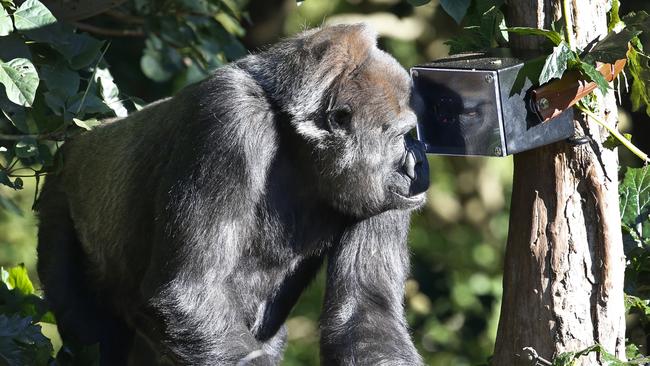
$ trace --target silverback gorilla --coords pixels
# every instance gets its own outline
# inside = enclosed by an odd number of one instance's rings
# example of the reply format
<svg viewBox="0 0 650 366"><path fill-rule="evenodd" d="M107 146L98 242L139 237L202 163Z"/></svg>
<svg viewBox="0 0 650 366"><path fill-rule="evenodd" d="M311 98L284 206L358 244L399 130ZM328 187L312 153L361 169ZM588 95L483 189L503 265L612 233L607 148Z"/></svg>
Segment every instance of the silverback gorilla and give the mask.
<svg viewBox="0 0 650 366"><path fill-rule="evenodd" d="M409 335L403 312L403 287L409 264L406 243L410 211L422 205L428 185L428 167L422 146L409 135L417 120L409 105L411 80L394 59L376 47L376 35L364 25L343 25L311 30L220 69L209 78L129 116L73 138L61 148L63 167L59 174L48 177L39 201L39 272L47 298L57 318L64 341L79 344L99 343L102 365L278 365L287 336L283 324L299 296L327 257L327 282L321 322L321 355L323 365L416 365L421 363Z"/></svg>

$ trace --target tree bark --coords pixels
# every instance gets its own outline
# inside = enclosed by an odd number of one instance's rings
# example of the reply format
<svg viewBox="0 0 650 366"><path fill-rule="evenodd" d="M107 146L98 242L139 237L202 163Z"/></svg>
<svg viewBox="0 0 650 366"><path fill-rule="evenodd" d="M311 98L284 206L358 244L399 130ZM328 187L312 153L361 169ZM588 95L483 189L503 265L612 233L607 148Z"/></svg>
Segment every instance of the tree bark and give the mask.
<svg viewBox="0 0 650 366"><path fill-rule="evenodd" d="M625 327L623 285L625 264L623 251L618 200L618 153L603 148L602 144L608 133L595 123L586 120L576 111L576 132L591 137L592 142L578 146L560 142L514 156L514 174L509 233L505 257L503 301L492 366L535 365L525 357L524 347L532 347L539 355L549 361L563 351L577 351L597 343L621 359L625 358ZM607 32L608 0L572 0L570 11L579 48ZM511 0L507 6L507 25L550 28L550 23L561 16L561 0ZM599 113L608 123L615 124L617 116L614 97L611 91L607 96L600 98ZM543 39L511 36L511 46L520 49L538 49ZM579 359L578 365L604 365L597 354Z"/></svg>

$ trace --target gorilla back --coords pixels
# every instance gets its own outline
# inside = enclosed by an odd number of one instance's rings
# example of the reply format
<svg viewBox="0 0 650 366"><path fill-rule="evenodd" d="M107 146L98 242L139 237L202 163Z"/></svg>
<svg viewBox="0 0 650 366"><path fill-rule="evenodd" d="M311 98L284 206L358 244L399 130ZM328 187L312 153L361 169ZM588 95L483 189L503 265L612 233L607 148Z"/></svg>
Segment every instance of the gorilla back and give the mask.
<svg viewBox="0 0 650 366"><path fill-rule="evenodd" d="M87 344L99 342L102 364L278 365L287 335L283 324L297 299L327 257L327 285L321 322L321 357L324 365L416 365L421 361L411 342L403 315L403 286L408 270L407 235L410 211L423 203L428 181L428 168L422 147L408 135L417 121L409 106L410 78L397 62L375 46L375 35L361 24L311 30L218 70L211 77L123 119L103 125L66 143L60 152L65 163L59 175L48 177L39 201L39 273L65 342Z"/></svg>

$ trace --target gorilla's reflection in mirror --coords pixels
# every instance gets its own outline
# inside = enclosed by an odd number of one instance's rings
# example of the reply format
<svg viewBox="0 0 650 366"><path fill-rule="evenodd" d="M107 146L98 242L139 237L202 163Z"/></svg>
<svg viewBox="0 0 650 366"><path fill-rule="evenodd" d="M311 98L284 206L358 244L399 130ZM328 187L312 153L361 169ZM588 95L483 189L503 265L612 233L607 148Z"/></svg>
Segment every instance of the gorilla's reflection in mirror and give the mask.
<svg viewBox="0 0 650 366"><path fill-rule="evenodd" d="M469 73L463 73L459 76L445 75L444 83L440 82L442 73L437 73L438 78L422 75L414 80L414 107L420 121L418 128L420 139L427 144L428 152L447 154L472 155L492 155L494 137L498 138L499 133L496 107L491 89L480 84L485 82L481 74Z"/></svg>

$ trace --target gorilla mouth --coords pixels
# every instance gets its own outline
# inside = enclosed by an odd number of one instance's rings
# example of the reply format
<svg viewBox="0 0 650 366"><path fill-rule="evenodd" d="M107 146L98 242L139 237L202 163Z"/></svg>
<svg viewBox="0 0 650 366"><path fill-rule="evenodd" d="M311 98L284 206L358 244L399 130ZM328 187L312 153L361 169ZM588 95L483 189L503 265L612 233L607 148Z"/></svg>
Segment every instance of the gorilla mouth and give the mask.
<svg viewBox="0 0 650 366"><path fill-rule="evenodd" d="M422 192L411 196L406 196L391 190L393 196L395 205L399 208L404 209L410 209L417 208L423 205L426 199L426 192Z"/></svg>

